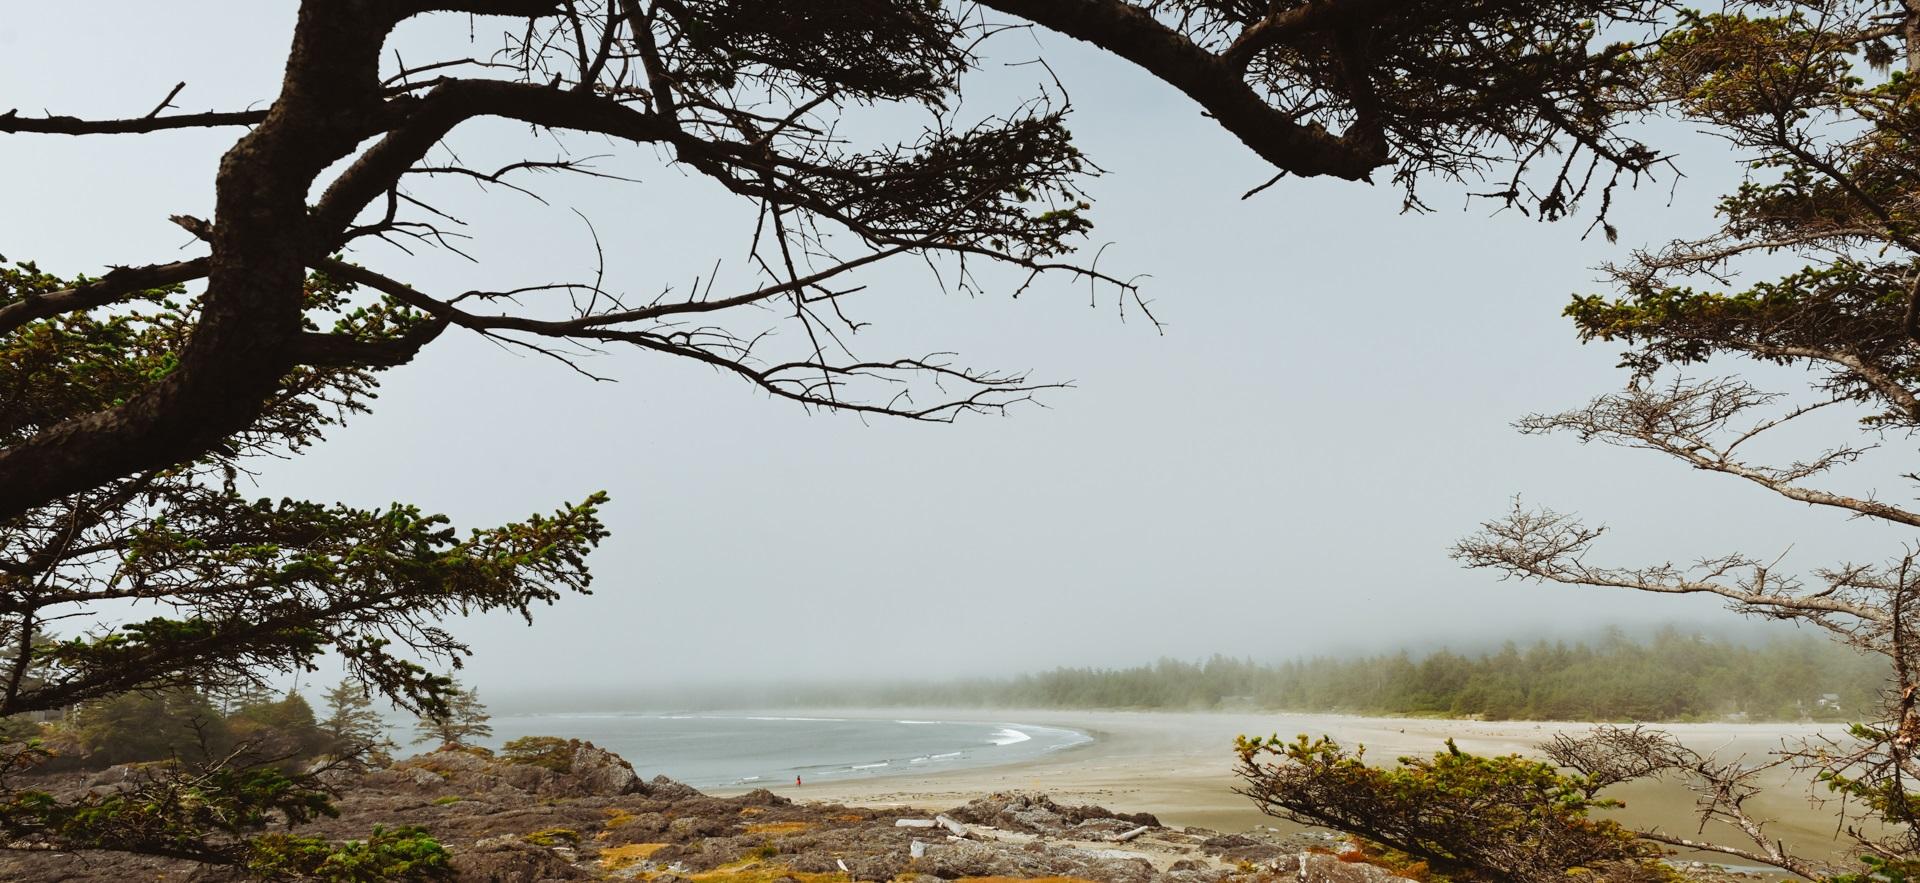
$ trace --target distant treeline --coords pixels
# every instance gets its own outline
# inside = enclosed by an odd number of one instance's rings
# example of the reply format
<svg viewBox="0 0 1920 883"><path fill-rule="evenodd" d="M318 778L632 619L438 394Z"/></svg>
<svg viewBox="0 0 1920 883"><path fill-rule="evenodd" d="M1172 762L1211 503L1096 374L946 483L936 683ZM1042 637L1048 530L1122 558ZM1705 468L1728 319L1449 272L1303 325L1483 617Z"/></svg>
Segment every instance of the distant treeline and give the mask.
<svg viewBox="0 0 1920 883"><path fill-rule="evenodd" d="M1672 721L1728 718L1845 720L1870 706L1889 675L1884 664L1820 637L1797 635L1740 643L1668 629L1638 641L1614 630L1591 642L1508 643L1496 651L1471 656L1443 650L1417 658L1404 652L1358 658L1313 658L1272 664L1219 656L1200 662L1165 659L1153 664L1121 669L1067 668L1006 678L862 687L789 689L782 698L791 705L993 706L1092 709L1252 709L1551 720Z"/></svg>

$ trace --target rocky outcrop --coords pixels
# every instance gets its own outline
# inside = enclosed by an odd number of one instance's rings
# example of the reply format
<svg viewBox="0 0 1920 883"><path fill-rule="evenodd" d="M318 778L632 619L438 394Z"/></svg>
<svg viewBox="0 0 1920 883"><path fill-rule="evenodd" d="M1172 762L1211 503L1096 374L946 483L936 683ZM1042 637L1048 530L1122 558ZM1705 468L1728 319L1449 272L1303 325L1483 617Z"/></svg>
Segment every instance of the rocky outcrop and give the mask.
<svg viewBox="0 0 1920 883"><path fill-rule="evenodd" d="M1160 827L1159 820L1149 813L1121 814L1096 806L1060 806L1044 794L998 793L973 801L948 813L953 818L962 822L1030 833L1059 832L1092 824L1087 830L1103 832L1112 829L1115 833L1143 825Z"/></svg>
<svg viewBox="0 0 1920 883"><path fill-rule="evenodd" d="M1338 842L1316 835L1284 836L1269 829L1237 834L1163 827L1150 815L1060 804L1040 794L996 793L942 813L795 803L766 789L721 799L665 778L643 781L623 759L587 743L569 743L568 763L517 763L480 750L446 748L341 782L340 816L304 825L297 832L341 840L362 837L375 825L425 827L451 852L459 880L492 883L556 883L560 881L646 879L652 883L754 883L791 877L795 883L911 880L934 883L968 877L1068 878L1106 883L1390 883L1404 879L1353 854L1337 855ZM0 880L45 883L73 881L201 881L223 879L185 862L108 853L33 854L0 852ZM130 778L125 772L68 776L62 789L109 789Z"/></svg>
<svg viewBox="0 0 1920 883"><path fill-rule="evenodd" d="M654 787L643 781L626 760L588 742L576 742L564 771L538 765L498 759L482 749L447 748L398 762L391 768L370 773L362 782L377 787L394 787L429 791L458 779L463 787L485 790L504 788L550 798L614 797L649 792ZM692 790L681 784L662 779L655 784L669 794L683 794Z"/></svg>
<svg viewBox="0 0 1920 883"><path fill-rule="evenodd" d="M617 755L584 742L575 748L568 773L557 777L549 793L558 796L618 796L646 791L646 787L629 762Z"/></svg>
<svg viewBox="0 0 1920 883"><path fill-rule="evenodd" d="M926 850L924 856L912 865L914 870L941 878L984 877L1038 878L1061 877L1099 880L1105 883L1153 883L1164 878L1147 856L1105 855L1069 846L1042 845L1011 849L994 844L963 841L936 845ZM1225 877L1225 872L1217 869L1206 877L1210 881Z"/></svg>
<svg viewBox="0 0 1920 883"><path fill-rule="evenodd" d="M1200 845L1200 849L1224 861L1235 863L1248 862L1259 864L1271 862L1289 851L1286 847L1268 840L1264 840L1242 834L1226 834L1205 838Z"/></svg>
<svg viewBox="0 0 1920 883"><path fill-rule="evenodd" d="M572 862L554 848L530 843L514 835L505 835L476 842L469 848L456 853L453 864L458 879L478 883L555 883L566 881L594 879L596 875Z"/></svg>

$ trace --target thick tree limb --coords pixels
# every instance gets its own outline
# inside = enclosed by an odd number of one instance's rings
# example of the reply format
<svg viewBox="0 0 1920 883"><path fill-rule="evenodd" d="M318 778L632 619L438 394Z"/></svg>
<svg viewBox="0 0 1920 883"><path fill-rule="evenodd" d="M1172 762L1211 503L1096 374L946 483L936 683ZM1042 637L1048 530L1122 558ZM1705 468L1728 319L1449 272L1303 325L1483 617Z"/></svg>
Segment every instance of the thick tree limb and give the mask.
<svg viewBox="0 0 1920 883"><path fill-rule="evenodd" d="M224 155L216 182L216 224L200 323L181 355L179 368L122 406L61 422L0 453L0 519L16 516L61 497L144 469L177 464L199 456L258 417L295 362L293 341L299 336L306 257L318 243L309 238L306 193L314 177L363 139L362 123L377 112L380 100L379 55L386 31L397 21L385 4L307 4L301 7L280 96L261 122Z"/></svg>
<svg viewBox="0 0 1920 883"><path fill-rule="evenodd" d="M81 286L41 295L31 295L17 301L0 306L0 335L9 333L30 322L70 312L98 307L116 302L136 292L163 287L205 277L211 265L206 257L187 261L133 268L116 268L99 279Z"/></svg>
<svg viewBox="0 0 1920 883"><path fill-rule="evenodd" d="M1854 353L1803 346L1762 345L1750 347L1758 355L1781 358L1802 358L1826 361L1843 367L1855 373L1880 394L1914 420L1920 421L1920 396L1882 367L1871 362ZM1909 302L1907 327L1911 327L1920 315L1915 309L1920 306L1920 298Z"/></svg>
<svg viewBox="0 0 1920 883"><path fill-rule="evenodd" d="M1015 15L1119 55L1175 87L1203 106L1219 123L1274 166L1300 176L1326 175L1351 180L1367 180L1372 170L1389 163L1386 144L1373 133L1353 133L1348 137L1338 136L1315 124L1303 125L1267 104L1243 79L1243 63L1208 52L1140 8L1120 0L983 0L983 5ZM1276 37L1285 31L1276 26Z"/></svg>

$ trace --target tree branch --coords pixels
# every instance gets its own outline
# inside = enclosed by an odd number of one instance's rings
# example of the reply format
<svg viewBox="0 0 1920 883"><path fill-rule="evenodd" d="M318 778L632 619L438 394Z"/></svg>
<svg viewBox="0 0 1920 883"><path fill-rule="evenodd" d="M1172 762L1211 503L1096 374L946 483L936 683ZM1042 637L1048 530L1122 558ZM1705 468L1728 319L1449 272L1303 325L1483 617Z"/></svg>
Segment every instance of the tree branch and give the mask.
<svg viewBox="0 0 1920 883"><path fill-rule="evenodd" d="M393 367L410 362L424 346L436 338L449 325L445 319L433 319L397 338L386 340L364 340L346 335L308 332L299 337L295 346L297 360L303 365L329 366Z"/></svg>
<svg viewBox="0 0 1920 883"><path fill-rule="evenodd" d="M1706 841L1700 841L1648 831L1635 831L1636 836L1649 841L1700 851L1712 852L1732 856L1788 871L1809 880L1821 879L1824 875L1821 871L1793 857L1772 849L1766 854Z"/></svg>
<svg viewBox="0 0 1920 883"><path fill-rule="evenodd" d="M102 134L141 134L173 129L256 125L266 118L268 111L212 112L122 119L92 120L68 116L50 116L35 118L20 117L15 109L0 115L0 134L29 133L75 135Z"/></svg>
<svg viewBox="0 0 1920 883"><path fill-rule="evenodd" d="M983 0L983 5L1014 15L1115 53L1175 87L1202 105L1220 124L1274 166L1300 176L1326 175L1351 180L1367 180L1372 170L1389 162L1386 143L1364 132L1356 139L1334 135L1317 124L1303 125L1267 104L1243 79L1244 63L1208 52L1182 34L1156 20L1149 12L1120 0ZM1368 6L1373 0L1325 6ZM1275 38L1286 32L1276 25ZM1301 19L1317 19L1319 13Z"/></svg>
<svg viewBox="0 0 1920 883"><path fill-rule="evenodd" d="M86 284L46 294L29 295L15 302L0 305L0 336L9 333L31 322L65 313L108 305L136 292L164 287L207 276L209 269L209 259L199 258L194 260L133 268L115 268L102 277Z"/></svg>
<svg viewBox="0 0 1920 883"><path fill-rule="evenodd" d="M544 127L605 134L638 143L668 140L679 131L668 121L606 97L570 90L558 90L536 85L491 80L451 79L441 82L407 108L405 120L392 128L385 138L366 150L328 187L313 210L316 225L333 238L333 248L356 217L376 196L394 186L429 150L461 122L483 116L509 118Z"/></svg>

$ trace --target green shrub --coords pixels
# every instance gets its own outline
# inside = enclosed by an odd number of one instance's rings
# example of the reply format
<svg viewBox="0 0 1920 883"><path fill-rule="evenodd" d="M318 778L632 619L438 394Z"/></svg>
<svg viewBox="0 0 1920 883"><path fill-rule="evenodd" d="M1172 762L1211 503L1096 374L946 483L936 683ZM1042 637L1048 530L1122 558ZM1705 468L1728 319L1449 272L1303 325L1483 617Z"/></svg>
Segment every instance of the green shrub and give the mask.
<svg viewBox="0 0 1920 883"><path fill-rule="evenodd" d="M536 845L549 847L565 845L570 846L577 845L581 838L579 833L573 829L561 828L551 828L527 834L523 839L527 842Z"/></svg>
<svg viewBox="0 0 1920 883"><path fill-rule="evenodd" d="M1449 739L1444 750L1428 758L1401 758L1394 768L1367 766L1362 751L1349 752L1329 738L1288 740L1241 737L1238 741L1240 790L1267 813L1298 822L1336 829L1356 836L1364 843L1359 859L1377 856L1390 861L1427 863L1423 871L1474 880L1497 880L1506 883L1552 883L1580 873L1596 880L1661 880L1667 870L1657 861L1661 850L1611 820L1591 818L1590 811L1618 806L1618 802L1596 796L1603 782L1560 772L1554 765L1517 756L1484 757L1461 752Z"/></svg>
<svg viewBox="0 0 1920 883"><path fill-rule="evenodd" d="M41 725L22 716L12 716L10 717L0 717L0 744L20 743L43 736L43 729Z"/></svg>
<svg viewBox="0 0 1920 883"><path fill-rule="evenodd" d="M267 879L308 879L332 883L383 883L387 881L422 881L451 879L450 854L422 828L405 826L389 829L377 825L367 839L335 844L320 838L277 834L262 835L251 840L246 869L250 874Z"/></svg>
<svg viewBox="0 0 1920 883"><path fill-rule="evenodd" d="M581 743L577 740L573 740L547 736L529 736L508 741L502 748L501 755L509 763L532 765L562 773L570 772L573 755Z"/></svg>

